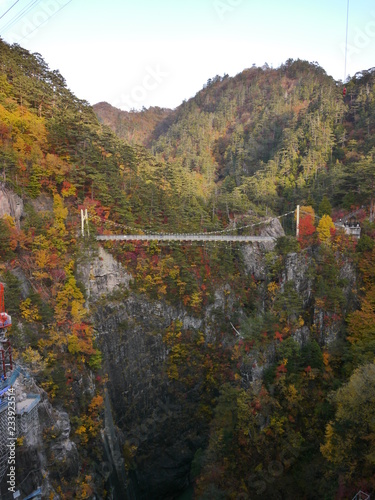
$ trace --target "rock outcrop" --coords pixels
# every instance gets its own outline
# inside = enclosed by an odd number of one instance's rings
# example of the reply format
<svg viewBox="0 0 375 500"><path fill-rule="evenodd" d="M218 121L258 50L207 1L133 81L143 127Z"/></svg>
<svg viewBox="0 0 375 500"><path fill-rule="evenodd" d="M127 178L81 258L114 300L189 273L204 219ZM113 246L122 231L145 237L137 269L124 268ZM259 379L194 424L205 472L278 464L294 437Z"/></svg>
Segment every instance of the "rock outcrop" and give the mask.
<svg viewBox="0 0 375 500"><path fill-rule="evenodd" d="M16 223L17 227L20 227L20 220L23 214L23 202L21 198L12 191L6 188L4 184L0 182L0 218L4 217L4 215L8 215L12 217Z"/></svg>
<svg viewBox="0 0 375 500"><path fill-rule="evenodd" d="M101 247L99 247L98 254L95 258L91 259L89 263L80 267L81 280L85 285L88 299L98 300L102 295L106 296L111 293L120 289L127 289L132 278L116 260L107 252Z"/></svg>
<svg viewBox="0 0 375 500"><path fill-rule="evenodd" d="M41 487L43 498L60 498L50 483L52 478L58 481L62 478L66 480L77 475L79 467L79 457L75 443L70 438L70 419L67 413L52 407L44 390L37 385L33 377L28 374L25 370L21 369L23 373L19 375L14 385L17 405L22 405L22 402L29 401L33 398L37 397L39 401L33 416L26 411L23 417L17 416L17 426L21 440L17 448L17 487L22 495L27 495Z"/></svg>
<svg viewBox="0 0 375 500"><path fill-rule="evenodd" d="M244 245L242 252L245 268L248 274L253 276L256 281L262 281L266 279L267 270L264 256L265 252L273 251L274 246L277 238L285 235L284 231L280 223L279 219L272 219L271 222L261 227L259 234L261 236L268 236L274 238L275 242L254 243L249 245Z"/></svg>

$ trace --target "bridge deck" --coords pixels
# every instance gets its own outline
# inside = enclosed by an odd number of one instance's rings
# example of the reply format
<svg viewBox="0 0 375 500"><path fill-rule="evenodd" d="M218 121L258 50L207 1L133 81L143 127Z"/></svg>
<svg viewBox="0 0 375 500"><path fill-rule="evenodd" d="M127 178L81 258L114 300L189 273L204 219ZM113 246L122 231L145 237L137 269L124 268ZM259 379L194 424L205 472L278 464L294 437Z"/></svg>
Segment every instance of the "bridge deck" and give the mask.
<svg viewBox="0 0 375 500"><path fill-rule="evenodd" d="M237 242L273 242L276 240L272 237L256 236L244 236L222 235L189 234L155 234L153 235L102 235L95 237L99 241L113 240L122 241L202 241Z"/></svg>

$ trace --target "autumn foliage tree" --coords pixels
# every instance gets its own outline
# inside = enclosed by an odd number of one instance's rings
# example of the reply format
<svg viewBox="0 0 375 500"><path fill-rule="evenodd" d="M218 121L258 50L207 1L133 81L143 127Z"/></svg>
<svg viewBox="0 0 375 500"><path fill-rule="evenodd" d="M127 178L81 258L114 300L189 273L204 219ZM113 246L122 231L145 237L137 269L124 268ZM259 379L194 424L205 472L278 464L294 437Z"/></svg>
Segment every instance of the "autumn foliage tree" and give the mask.
<svg viewBox="0 0 375 500"><path fill-rule="evenodd" d="M330 241L332 236L333 235L335 230L335 226L333 222L331 217L328 215L323 215L318 225L317 230L319 241L323 243L329 244Z"/></svg>
<svg viewBox="0 0 375 500"><path fill-rule="evenodd" d="M375 246L371 252L365 252L360 261L360 268L364 285L364 295L361 300L361 304L360 308L349 315L348 320L348 339L351 344L351 349L355 364L373 360L375 348Z"/></svg>
<svg viewBox="0 0 375 500"><path fill-rule="evenodd" d="M352 375L347 383L336 392L333 398L336 408L335 418L326 427L325 442L321 447L321 451L328 461L336 465L344 474L347 482L361 484L361 479L369 482L367 487L375 488L375 479L373 473L375 459L375 364L371 363L359 367Z"/></svg>
<svg viewBox="0 0 375 500"><path fill-rule="evenodd" d="M299 232L298 241L300 244L301 248L305 248L312 245L316 240L315 236L316 230L314 223L314 219L312 215L308 214L302 214L299 225Z"/></svg>

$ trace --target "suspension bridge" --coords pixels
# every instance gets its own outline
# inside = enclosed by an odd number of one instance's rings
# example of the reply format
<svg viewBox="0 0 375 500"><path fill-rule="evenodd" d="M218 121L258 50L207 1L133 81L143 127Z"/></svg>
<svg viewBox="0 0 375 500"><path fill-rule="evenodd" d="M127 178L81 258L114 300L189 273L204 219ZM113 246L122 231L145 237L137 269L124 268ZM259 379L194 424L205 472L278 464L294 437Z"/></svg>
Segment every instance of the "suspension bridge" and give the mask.
<svg viewBox="0 0 375 500"><path fill-rule="evenodd" d="M161 242L165 241L170 242L220 242L261 243L274 242L278 236L262 235L246 235L230 234L232 233L261 226L266 226L277 220L296 212L292 211L277 217L270 217L265 220L239 227L232 227L222 230L209 232L193 233L157 233L116 223L108 220L104 220L97 216L90 216L90 220L95 221L101 224L106 223L111 224L116 230L121 230L122 234L109 234L96 236L96 241L154 241ZM87 210L81 210L81 228L82 236L89 235L89 216Z"/></svg>
<svg viewBox="0 0 375 500"><path fill-rule="evenodd" d="M228 242L273 242L276 238L268 236L253 236L219 235L207 235L203 234L161 234L139 235L102 235L95 237L99 241L113 240L118 241L193 241L205 241Z"/></svg>
<svg viewBox="0 0 375 500"><path fill-rule="evenodd" d="M222 230L209 232L193 233L177 233L173 234L163 233L157 233L117 223L94 215L90 219L101 224L110 224L117 230L121 230L122 234L109 234L96 236L96 241L154 241L161 242L165 241L170 242L206 242L210 241L215 242L262 243L274 242L280 234L275 236L265 235L236 235L231 233L248 229L250 230L258 226L270 226L275 220L279 220L292 214L296 216L296 237L299 238L299 230L300 214L311 215L311 213L301 210L298 204L295 210L291 211L277 217L273 217L251 224L246 225L239 227L232 227ZM343 229L347 234L359 239L361 232L360 224L356 221L355 216L360 210L357 210L338 222L334 222L334 226ZM87 209L81 211L81 232L83 237L90 234L89 228L89 217ZM314 218L319 220L322 218L314 214Z"/></svg>

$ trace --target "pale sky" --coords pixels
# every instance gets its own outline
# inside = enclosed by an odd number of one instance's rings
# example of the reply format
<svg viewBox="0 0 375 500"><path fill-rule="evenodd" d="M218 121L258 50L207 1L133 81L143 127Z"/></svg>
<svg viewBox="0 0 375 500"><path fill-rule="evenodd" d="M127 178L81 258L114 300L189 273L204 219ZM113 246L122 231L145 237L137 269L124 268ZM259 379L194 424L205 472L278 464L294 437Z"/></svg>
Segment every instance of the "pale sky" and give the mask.
<svg viewBox="0 0 375 500"><path fill-rule="evenodd" d="M93 104L104 100L124 110L153 106L174 108L197 93L209 78L227 73L232 76L253 65L262 65L266 62L273 67L277 67L289 58L316 61L335 79L344 79L344 73L347 0L192 0L183 2L178 0L37 0L0 0L0 36L9 43L16 42L30 51L40 53L52 69L58 69L66 79L68 86L76 96ZM375 66L375 4L373 0L350 0L347 69L346 74L352 75L358 71Z"/></svg>

